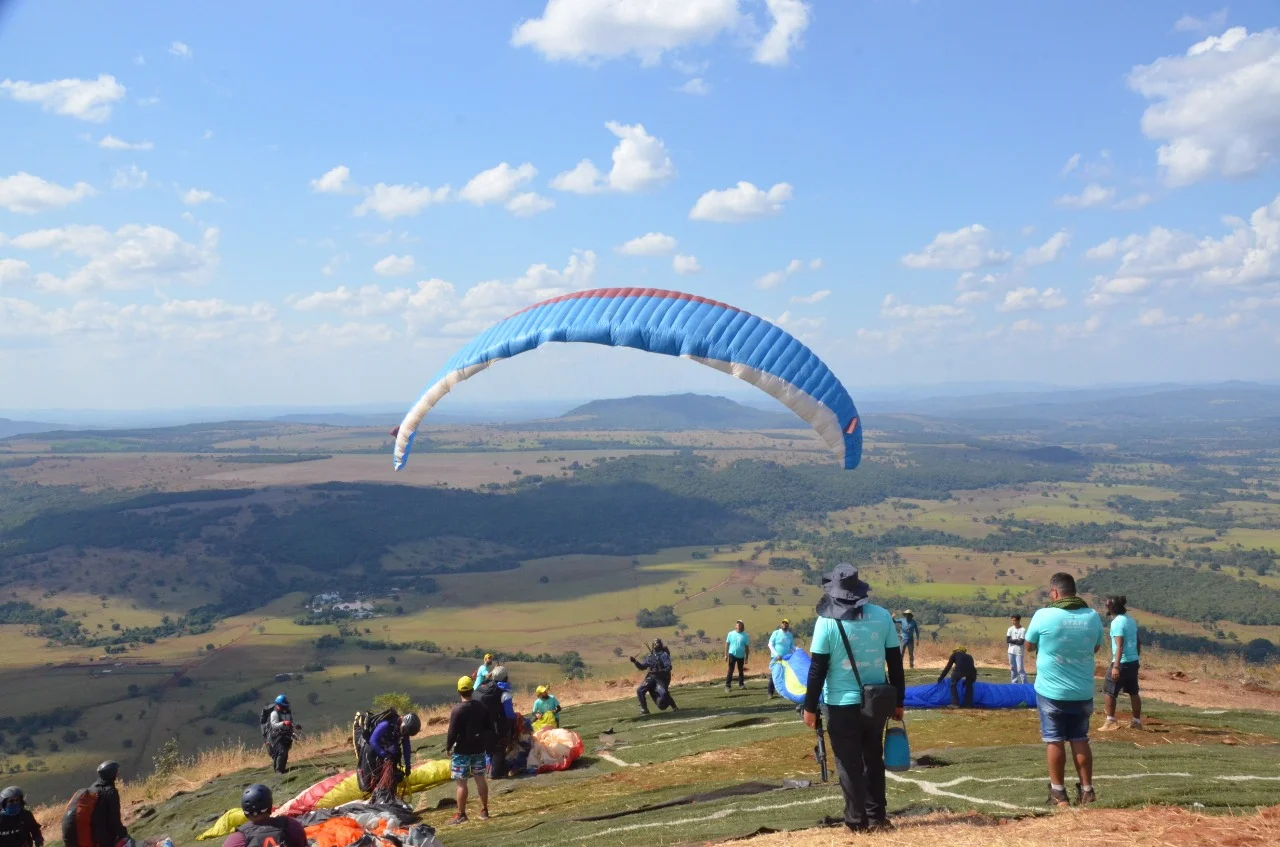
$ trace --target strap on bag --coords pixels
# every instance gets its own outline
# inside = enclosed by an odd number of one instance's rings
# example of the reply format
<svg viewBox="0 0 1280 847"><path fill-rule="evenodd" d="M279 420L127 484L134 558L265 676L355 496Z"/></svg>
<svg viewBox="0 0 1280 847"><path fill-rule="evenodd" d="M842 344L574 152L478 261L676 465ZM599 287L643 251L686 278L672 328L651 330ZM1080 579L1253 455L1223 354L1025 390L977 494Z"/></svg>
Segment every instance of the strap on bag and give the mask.
<svg viewBox="0 0 1280 847"><path fill-rule="evenodd" d="M874 714L874 709L872 701L876 698L870 697L869 687L862 682L858 668L856 658L852 651L850 643L841 621L837 619L835 622L850 661L852 669L859 687L862 713L870 717L881 717ZM890 688L891 686L885 685L883 686L872 686L876 688Z"/></svg>

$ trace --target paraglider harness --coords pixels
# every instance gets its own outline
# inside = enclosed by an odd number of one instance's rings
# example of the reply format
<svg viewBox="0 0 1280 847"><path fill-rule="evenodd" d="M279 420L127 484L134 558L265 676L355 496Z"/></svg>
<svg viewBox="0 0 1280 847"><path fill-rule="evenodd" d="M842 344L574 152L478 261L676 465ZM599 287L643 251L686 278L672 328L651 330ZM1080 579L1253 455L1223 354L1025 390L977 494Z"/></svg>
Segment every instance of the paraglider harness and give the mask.
<svg viewBox="0 0 1280 847"><path fill-rule="evenodd" d="M377 713L362 711L356 713L353 720L352 733L353 748L357 759L357 783L361 792L372 793L388 802L394 797L395 789L401 777L398 759L401 744L398 714L393 707ZM386 758L369 743L374 730L383 721L389 721L393 727L392 755Z"/></svg>
<svg viewBox="0 0 1280 847"><path fill-rule="evenodd" d="M295 727L292 720L284 721L281 727L273 732L270 721L271 714L276 708L276 704L272 703L261 710L260 715L260 730L265 744L269 747L274 743L278 742L290 747L294 739L294 733Z"/></svg>

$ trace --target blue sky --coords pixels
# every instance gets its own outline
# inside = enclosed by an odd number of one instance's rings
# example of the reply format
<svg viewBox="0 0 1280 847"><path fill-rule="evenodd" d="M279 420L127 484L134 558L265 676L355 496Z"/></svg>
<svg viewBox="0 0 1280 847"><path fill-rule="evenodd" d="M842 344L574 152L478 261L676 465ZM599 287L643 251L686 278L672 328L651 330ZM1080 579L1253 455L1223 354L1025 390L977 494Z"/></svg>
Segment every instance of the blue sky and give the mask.
<svg viewBox="0 0 1280 847"><path fill-rule="evenodd" d="M125 6L17 0L0 15L0 407L27 408L410 402L449 354L483 326L541 297L579 288L642 285L694 291L769 317L805 339L852 390L950 381L1031 380L1074 385L1128 380L1280 379L1280 18L1273 2L1031 4L888 0L567 0L489 4L350 3L131 3ZM472 399L537 399L684 390L737 391L728 378L690 363L596 348L558 348L505 363L459 390Z"/></svg>

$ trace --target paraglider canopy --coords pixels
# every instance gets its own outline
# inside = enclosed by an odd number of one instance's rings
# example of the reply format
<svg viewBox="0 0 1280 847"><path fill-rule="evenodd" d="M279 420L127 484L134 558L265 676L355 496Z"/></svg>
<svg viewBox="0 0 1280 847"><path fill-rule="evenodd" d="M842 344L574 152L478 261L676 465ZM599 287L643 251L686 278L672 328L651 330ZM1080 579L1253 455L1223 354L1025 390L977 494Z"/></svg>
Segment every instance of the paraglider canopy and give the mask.
<svg viewBox="0 0 1280 847"><path fill-rule="evenodd" d="M428 387L394 430L396 471L405 465L418 427L426 415L454 386L503 359L510 358L550 342L580 342L639 349L648 352L690 359L758 386L809 423L850 470L858 466L862 449L862 429L854 402L842 384L816 354L782 328L731 305L684 293L658 289L616 288L577 292L539 302L490 327L458 351L433 378Z"/></svg>

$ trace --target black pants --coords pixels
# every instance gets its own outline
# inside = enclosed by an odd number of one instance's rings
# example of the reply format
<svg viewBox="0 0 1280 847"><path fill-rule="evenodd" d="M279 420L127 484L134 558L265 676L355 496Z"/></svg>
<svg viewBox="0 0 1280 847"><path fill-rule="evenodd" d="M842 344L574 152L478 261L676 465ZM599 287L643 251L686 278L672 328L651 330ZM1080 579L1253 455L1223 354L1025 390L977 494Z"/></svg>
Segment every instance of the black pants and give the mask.
<svg viewBox="0 0 1280 847"><path fill-rule="evenodd" d="M907 654L910 668L914 668L914 658L915 640L910 640L905 643L905 651Z"/></svg>
<svg viewBox="0 0 1280 847"><path fill-rule="evenodd" d="M665 680L658 676L652 674L645 677L642 683L636 689L641 711L647 713L648 711L646 696L652 696L655 706L660 710L665 710L669 708L676 708L676 704L668 688L669 680Z"/></svg>
<svg viewBox="0 0 1280 847"><path fill-rule="evenodd" d="M828 706L827 728L845 801L844 820L847 826L856 829L864 828L874 821L887 819L886 779L883 752L884 721L867 718L862 714L860 705L848 706Z"/></svg>
<svg viewBox="0 0 1280 847"><path fill-rule="evenodd" d="M950 679L950 688L952 705L961 705L961 699L958 692L959 684L963 679L964 684L963 708L973 708L974 702L974 687L977 678L976 673L962 676L953 673Z"/></svg>
<svg viewBox="0 0 1280 847"><path fill-rule="evenodd" d="M726 687L730 686L736 665L738 676L738 683L740 688L745 687L745 677L744 673L745 663L745 657L741 658L730 655L728 658L728 669L726 677Z"/></svg>
<svg viewBox="0 0 1280 847"><path fill-rule="evenodd" d="M276 773L283 774L287 772L288 760L289 754L292 744L292 739L288 738L278 738L272 740L269 747L269 751L272 759L274 769Z"/></svg>

